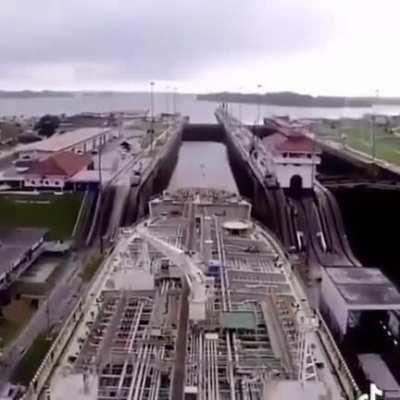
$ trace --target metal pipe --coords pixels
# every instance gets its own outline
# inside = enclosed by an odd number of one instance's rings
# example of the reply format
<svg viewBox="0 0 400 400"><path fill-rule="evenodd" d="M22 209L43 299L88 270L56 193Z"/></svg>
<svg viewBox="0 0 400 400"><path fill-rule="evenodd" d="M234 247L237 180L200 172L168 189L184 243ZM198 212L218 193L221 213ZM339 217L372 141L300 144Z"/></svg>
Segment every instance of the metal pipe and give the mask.
<svg viewBox="0 0 400 400"><path fill-rule="evenodd" d="M203 359L203 334L200 334L199 337L199 369L198 367L199 375L199 382L200 400L201 400L204 398L203 389L203 381L204 383L203 374L203 370L204 366Z"/></svg>
<svg viewBox="0 0 400 400"><path fill-rule="evenodd" d="M139 399L143 399L144 397L144 392L145 388L146 378L149 374L149 371L151 367L152 357L150 356L155 355L155 350L154 346L151 346L151 351L149 351L148 357L146 361L146 365L144 368L143 383L141 386L140 394L139 395Z"/></svg>
<svg viewBox="0 0 400 400"><path fill-rule="evenodd" d="M214 400L215 398L214 393L215 389L214 374L214 367L213 354L213 350L212 343L213 345L213 340L208 340L209 344L209 360L208 364L210 373L210 379L211 395L211 399Z"/></svg>
<svg viewBox="0 0 400 400"><path fill-rule="evenodd" d="M207 367L208 365L207 372L207 379L208 395L208 399L213 400L214 400L213 394L212 375L212 369L211 350L211 342L208 338L208 340L206 340L207 350Z"/></svg>
<svg viewBox="0 0 400 400"><path fill-rule="evenodd" d="M157 400L159 396L161 377L159 368L155 369L155 383L151 385L151 393L150 400ZM158 358L160 361L163 360L165 352L165 347L162 347L158 352Z"/></svg>
<svg viewBox="0 0 400 400"><path fill-rule="evenodd" d="M227 311L227 303L225 295L226 291L225 282L225 278L223 270L223 265L220 269L220 277L221 287L222 305L222 309L223 311ZM220 238L219 233L219 225L218 218L214 215L215 234L217 242L218 257L220 261L221 265L222 263L222 254Z"/></svg>
<svg viewBox="0 0 400 400"><path fill-rule="evenodd" d="M121 375L119 380L117 392L117 396L120 397L121 397L121 392L124 379L126 375L126 372L128 363L128 359L126 359L124 363Z"/></svg>
<svg viewBox="0 0 400 400"><path fill-rule="evenodd" d="M128 347L128 352L132 352L133 343L135 339L138 329L140 320L140 316L142 312L143 308L143 303L144 302L140 303L139 308L135 314L134 319L136 316L136 323L133 329L132 335Z"/></svg>
<svg viewBox="0 0 400 400"><path fill-rule="evenodd" d="M140 400L139 394L143 385L143 381L145 366L148 362L149 346L145 344L144 349L145 347L143 357L139 360L140 365L139 370L137 374L137 378L136 382L134 395L131 400Z"/></svg>
<svg viewBox="0 0 400 400"><path fill-rule="evenodd" d="M137 376L139 365L139 363L141 359L143 351L143 346L141 346L139 350L138 356L135 363L135 368L132 375L132 379L127 398L130 399L132 399L133 391L135 389L136 379L137 381Z"/></svg>
<svg viewBox="0 0 400 400"><path fill-rule="evenodd" d="M218 231L218 235L220 239L221 253L221 262L223 266L223 274L225 283L225 287L228 287L228 280L227 271L225 267L226 261L225 247L223 239L223 237L221 234L219 228ZM226 292L227 296L225 297L227 298L226 302L227 310L231 312L232 306L231 304L230 293L228 289Z"/></svg>
<svg viewBox="0 0 400 400"><path fill-rule="evenodd" d="M230 337L228 331L226 334L227 349L228 355L228 364L229 372L230 378L229 376L230 392L230 396L231 400L235 400L236 399L235 390L234 378L233 369L233 364L231 348L231 342Z"/></svg>
<svg viewBox="0 0 400 400"><path fill-rule="evenodd" d="M239 355L238 346L239 348L237 341L236 334L234 333L232 334L233 338L234 348L234 353L235 361L239 366Z"/></svg>
<svg viewBox="0 0 400 400"><path fill-rule="evenodd" d="M195 349L196 349L194 353L195 369L194 371L195 383L197 387L199 384L200 365L200 349L199 345L200 341L200 338L198 334L196 334L195 339Z"/></svg>
<svg viewBox="0 0 400 400"><path fill-rule="evenodd" d="M156 390L156 382L159 373L159 369L158 368L154 368L154 373L151 380L150 385L149 393L147 398L150 400L154 399L154 397ZM155 350L154 349L156 361L158 359L161 359L161 350L163 349L157 349L159 350ZM147 371L146 373L146 377L148 375Z"/></svg>
<svg viewBox="0 0 400 400"><path fill-rule="evenodd" d="M212 346L213 348L213 362L214 374L214 378L215 386L214 384L215 392L215 399L219 399L219 388L218 369L217 349L217 340L213 340Z"/></svg>

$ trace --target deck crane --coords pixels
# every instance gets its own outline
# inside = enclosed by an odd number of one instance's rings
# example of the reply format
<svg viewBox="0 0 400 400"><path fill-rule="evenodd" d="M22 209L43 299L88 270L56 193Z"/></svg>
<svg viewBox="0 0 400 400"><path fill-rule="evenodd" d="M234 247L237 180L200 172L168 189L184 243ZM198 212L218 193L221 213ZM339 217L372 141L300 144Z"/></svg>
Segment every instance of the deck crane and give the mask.
<svg viewBox="0 0 400 400"><path fill-rule="evenodd" d="M189 301L189 319L196 322L206 320L206 304L207 300L206 277L196 261L196 256L174 246L152 233L148 227L142 225L137 228L137 231L140 237L159 251L176 265L183 273L187 281L190 290Z"/></svg>

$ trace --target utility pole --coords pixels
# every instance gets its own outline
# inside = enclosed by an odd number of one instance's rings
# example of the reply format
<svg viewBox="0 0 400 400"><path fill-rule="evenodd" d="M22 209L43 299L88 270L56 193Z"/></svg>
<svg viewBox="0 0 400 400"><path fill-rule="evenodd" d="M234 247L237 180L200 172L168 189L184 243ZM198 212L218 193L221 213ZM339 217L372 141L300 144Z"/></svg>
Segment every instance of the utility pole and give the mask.
<svg viewBox="0 0 400 400"><path fill-rule="evenodd" d="M239 124L241 130L242 127L242 107L241 98L239 98L238 112L239 114ZM242 88L241 86L239 89L239 96L241 96Z"/></svg>
<svg viewBox="0 0 400 400"><path fill-rule="evenodd" d="M176 107L176 103L177 89L175 86L173 89L173 113L175 114L177 112Z"/></svg>
<svg viewBox="0 0 400 400"><path fill-rule="evenodd" d="M154 81L150 82L150 127L149 131L150 137L150 145L151 153L153 149L154 131L154 87L155 83L153 82Z"/></svg>
<svg viewBox="0 0 400 400"><path fill-rule="evenodd" d="M170 109L169 104L169 88L170 90L169 86L166 86L166 112L168 114Z"/></svg>
<svg viewBox="0 0 400 400"><path fill-rule="evenodd" d="M47 325L47 334L49 334L50 326L50 311L49 296L46 300L46 309Z"/></svg>
<svg viewBox="0 0 400 400"><path fill-rule="evenodd" d="M374 161L376 157L376 117L375 113L372 113L372 139L372 157ZM376 90L376 99L377 105L379 102L379 90Z"/></svg>
<svg viewBox="0 0 400 400"><path fill-rule="evenodd" d="M258 124L260 119L261 103L261 90L262 86L263 85L259 84L257 86L258 99L257 106L257 124Z"/></svg>

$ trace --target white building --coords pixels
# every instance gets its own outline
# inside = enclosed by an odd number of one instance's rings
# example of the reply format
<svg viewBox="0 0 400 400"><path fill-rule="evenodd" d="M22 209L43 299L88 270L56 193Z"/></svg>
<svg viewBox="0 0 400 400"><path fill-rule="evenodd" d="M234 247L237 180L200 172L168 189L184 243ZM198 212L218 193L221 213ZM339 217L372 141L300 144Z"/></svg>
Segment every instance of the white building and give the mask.
<svg viewBox="0 0 400 400"><path fill-rule="evenodd" d="M325 312L329 315L329 319L334 327L334 331L338 332L341 338L345 335L349 329L357 324L360 318L361 313L365 313L375 311L400 311L400 294L394 284L377 268L355 267L330 267L323 270L321 291L324 304Z"/></svg>
<svg viewBox="0 0 400 400"><path fill-rule="evenodd" d="M318 151L313 140L303 134L301 130L288 125L287 127L280 127L278 131L262 139L263 145L267 156L265 161L268 172L275 176L281 188L298 187L309 189L312 188L315 180L316 168L320 162L320 158L318 155Z"/></svg>

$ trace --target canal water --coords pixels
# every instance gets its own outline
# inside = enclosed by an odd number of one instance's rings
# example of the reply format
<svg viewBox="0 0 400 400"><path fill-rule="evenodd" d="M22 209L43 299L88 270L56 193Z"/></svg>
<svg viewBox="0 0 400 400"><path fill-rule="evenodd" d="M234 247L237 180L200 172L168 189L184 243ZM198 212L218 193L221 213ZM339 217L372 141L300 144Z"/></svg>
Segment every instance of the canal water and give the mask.
<svg viewBox="0 0 400 400"><path fill-rule="evenodd" d="M229 164L226 146L220 143L212 142L192 142L182 142L179 152L177 165L170 180L168 190L174 190L186 187L192 187L205 188L210 187L220 189L224 189L233 192L238 193L238 189Z"/></svg>

